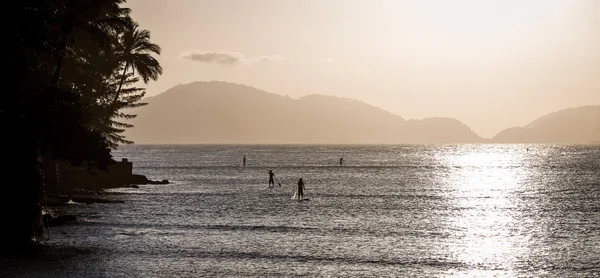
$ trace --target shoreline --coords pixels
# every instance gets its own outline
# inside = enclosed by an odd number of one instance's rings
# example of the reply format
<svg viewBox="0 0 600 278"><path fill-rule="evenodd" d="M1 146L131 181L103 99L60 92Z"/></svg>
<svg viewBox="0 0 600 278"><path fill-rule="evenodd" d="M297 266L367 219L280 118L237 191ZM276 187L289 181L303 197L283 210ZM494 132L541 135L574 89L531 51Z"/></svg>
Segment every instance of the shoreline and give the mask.
<svg viewBox="0 0 600 278"><path fill-rule="evenodd" d="M126 202L122 200L117 200L110 198L105 190L109 189L124 188L138 188L142 185L161 184L171 184L168 180L164 179L160 181L150 180L146 176L137 174L132 174L130 178L130 182L119 186L105 186L98 188L75 187L67 189L70 192L50 192L45 194L42 215L42 220L46 228L64 225L70 222L77 222L77 217L74 215L61 213L61 208L74 204L83 204L87 205L96 203L115 204ZM32 244L44 244L41 242L33 242Z"/></svg>

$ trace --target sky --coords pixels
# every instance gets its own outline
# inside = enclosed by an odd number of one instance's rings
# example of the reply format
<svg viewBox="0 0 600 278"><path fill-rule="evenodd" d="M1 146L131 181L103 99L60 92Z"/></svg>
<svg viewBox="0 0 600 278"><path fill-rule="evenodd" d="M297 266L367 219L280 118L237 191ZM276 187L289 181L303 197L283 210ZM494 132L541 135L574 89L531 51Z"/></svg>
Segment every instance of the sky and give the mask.
<svg viewBox="0 0 600 278"><path fill-rule="evenodd" d="M505 128L524 125L548 113L571 107L600 103L600 1L593 0L291 0L128 0L126 6L132 8L132 15L142 28L151 30L152 41L162 46L162 53L158 59L165 70L159 80L146 85L148 95L156 95L176 85L198 81L223 81L237 83L296 98L312 94L321 94L354 98L379 107L408 119L420 119L430 117L451 117L462 121L483 137L491 137Z"/></svg>

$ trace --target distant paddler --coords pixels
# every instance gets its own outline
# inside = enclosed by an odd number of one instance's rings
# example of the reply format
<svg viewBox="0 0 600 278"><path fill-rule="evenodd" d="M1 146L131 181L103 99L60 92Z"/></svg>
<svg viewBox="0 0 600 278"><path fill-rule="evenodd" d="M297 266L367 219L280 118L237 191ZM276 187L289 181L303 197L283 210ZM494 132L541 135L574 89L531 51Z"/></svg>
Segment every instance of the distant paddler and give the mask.
<svg viewBox="0 0 600 278"><path fill-rule="evenodd" d="M274 181L275 174L274 173L272 170L269 170L269 188L272 188L273 187L275 182Z"/></svg>
<svg viewBox="0 0 600 278"><path fill-rule="evenodd" d="M304 198L304 189L305 189L303 180L301 177L298 182L297 195L297 199L299 200L303 200Z"/></svg>

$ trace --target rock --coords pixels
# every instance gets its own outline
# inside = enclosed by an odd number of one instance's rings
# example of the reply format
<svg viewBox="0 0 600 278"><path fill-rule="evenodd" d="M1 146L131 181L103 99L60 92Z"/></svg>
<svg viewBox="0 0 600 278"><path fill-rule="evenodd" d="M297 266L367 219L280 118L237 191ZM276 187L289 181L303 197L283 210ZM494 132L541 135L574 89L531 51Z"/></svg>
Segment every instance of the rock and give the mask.
<svg viewBox="0 0 600 278"><path fill-rule="evenodd" d="M66 215L58 216L54 217L48 214L44 214L43 217L44 222L46 222L50 227L62 225L66 224L68 222L72 222L77 220L75 215Z"/></svg>
<svg viewBox="0 0 600 278"><path fill-rule="evenodd" d="M168 180L164 180L158 181L149 180L149 184L169 184L169 181Z"/></svg>
<svg viewBox="0 0 600 278"><path fill-rule="evenodd" d="M157 184L169 184L169 180L164 179L160 181L156 181L148 179L146 176L137 174L133 174L131 178L131 181L127 187L132 187L135 185ZM138 187L133 187L136 188Z"/></svg>
<svg viewBox="0 0 600 278"><path fill-rule="evenodd" d="M131 180L129 184L148 184L150 181L146 176L137 174L133 174L131 177Z"/></svg>

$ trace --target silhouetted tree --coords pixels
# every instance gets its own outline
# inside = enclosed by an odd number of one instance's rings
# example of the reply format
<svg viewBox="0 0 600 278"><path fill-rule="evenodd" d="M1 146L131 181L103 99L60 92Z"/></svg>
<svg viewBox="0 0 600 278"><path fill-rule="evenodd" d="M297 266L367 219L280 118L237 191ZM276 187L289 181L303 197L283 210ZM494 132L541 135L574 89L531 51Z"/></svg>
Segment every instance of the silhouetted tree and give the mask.
<svg viewBox="0 0 600 278"><path fill-rule="evenodd" d="M120 142L129 142L120 134L128 125L116 120L135 116L123 113L118 110L145 104L140 102L144 94L142 89L129 87L121 90L122 97L116 102L112 101L119 83L128 86L138 81L129 75L123 78L118 74L123 68L117 49L125 32L133 27L129 9L119 7L125 0L29 0L8 2L7 7L13 20L3 35L8 54L5 66L7 70L5 92L0 95L0 125L4 132L0 139L4 148L3 179L15 181L4 184L1 203L3 216L4 237L0 238L0 250L11 252L28 244L37 233L35 229L40 220L43 191L40 163L41 156L67 160L74 164L104 169L113 162L109 148ZM155 79L160 72L155 73L148 78Z"/></svg>
<svg viewBox="0 0 600 278"><path fill-rule="evenodd" d="M57 85L59 81L62 68L65 57L69 54L69 45L77 43L79 39L84 38L94 40L99 46L108 47L113 39L114 32L118 33L129 29L131 24L131 20L129 16L130 10L119 6L126 0L57 0L48 2L52 2L52 14L49 21L53 23L53 27L58 31L56 35L57 39L55 52L56 62L56 66L52 80L52 84Z"/></svg>
<svg viewBox="0 0 600 278"><path fill-rule="evenodd" d="M113 103L116 103L121 93L122 87L126 78L128 69L131 68L135 74L136 70L138 74L146 84L151 80L157 80L158 76L162 73L162 68L157 60L151 54L160 54L161 50L160 46L155 44L150 41L150 32L147 30L140 30L138 24L134 23L131 29L125 32L121 37L119 47L120 59L124 64L121 81L114 97Z"/></svg>
<svg viewBox="0 0 600 278"><path fill-rule="evenodd" d="M130 128L134 126L125 122L125 121L135 118L136 115L126 112L130 109L147 105L147 103L141 101L145 95L144 88L132 87L131 86L139 82L139 78L133 77L133 73L128 73L124 79L123 85L120 96L115 103L113 99L103 107L105 115L107 115L105 122L103 124L104 128L103 132L109 140L109 147L114 148L121 144L130 144L134 142L126 139L122 133L124 132L126 128Z"/></svg>

